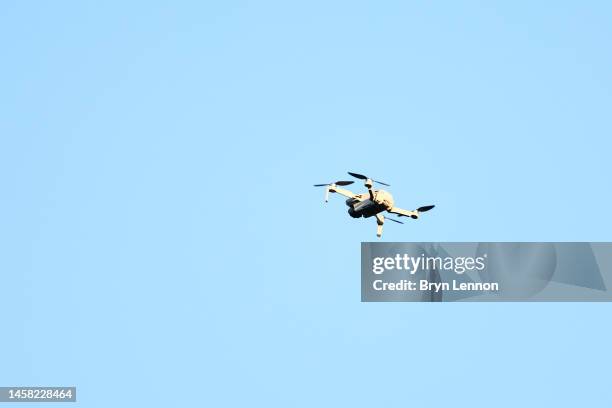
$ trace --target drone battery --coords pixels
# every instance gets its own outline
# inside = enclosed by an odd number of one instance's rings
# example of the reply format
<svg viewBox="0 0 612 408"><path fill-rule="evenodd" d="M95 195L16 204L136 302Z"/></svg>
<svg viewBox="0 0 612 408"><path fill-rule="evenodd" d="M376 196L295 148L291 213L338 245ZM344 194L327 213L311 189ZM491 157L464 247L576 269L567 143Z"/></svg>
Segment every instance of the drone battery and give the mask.
<svg viewBox="0 0 612 408"><path fill-rule="evenodd" d="M375 205L375 203L368 199L355 204L353 208L354 208L355 211L363 211Z"/></svg>

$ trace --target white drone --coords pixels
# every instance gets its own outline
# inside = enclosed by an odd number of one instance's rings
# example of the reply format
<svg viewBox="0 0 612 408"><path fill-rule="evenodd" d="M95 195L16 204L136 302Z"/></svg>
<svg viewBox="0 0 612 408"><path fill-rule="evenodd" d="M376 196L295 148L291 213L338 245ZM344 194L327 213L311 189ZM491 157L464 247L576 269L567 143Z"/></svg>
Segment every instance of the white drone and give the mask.
<svg viewBox="0 0 612 408"><path fill-rule="evenodd" d="M329 197L330 192L340 194L347 197L346 204L349 208L348 212L351 217L356 218L367 218L375 216L377 221L377 237L381 237L385 219L402 224L403 222L390 218L386 217L380 213L385 211L395 214L399 217L405 216L414 219L419 218L420 213L428 211L435 207L434 205L423 206L413 211L405 210L394 206L394 201L392 196L389 192L382 190L374 190L372 187L374 182L385 186L389 186L389 184L377 181L358 173L348 172L348 174L358 179L364 180L364 184L368 191L368 193L356 194L346 189L338 187L353 184L353 181L337 181L333 183L321 184L315 184L314 187L326 187L325 192L325 202L327 202Z"/></svg>

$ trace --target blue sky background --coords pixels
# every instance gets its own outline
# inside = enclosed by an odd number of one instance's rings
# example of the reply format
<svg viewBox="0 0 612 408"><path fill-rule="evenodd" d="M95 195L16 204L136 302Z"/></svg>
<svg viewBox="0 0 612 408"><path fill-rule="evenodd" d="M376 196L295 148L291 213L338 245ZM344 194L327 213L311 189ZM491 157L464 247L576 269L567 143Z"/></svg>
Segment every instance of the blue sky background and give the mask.
<svg viewBox="0 0 612 408"><path fill-rule="evenodd" d="M611 406L609 304L362 304L359 300L359 242L375 239L375 221L351 219L338 196L323 206L323 193L310 185L345 178L348 169L390 182L398 206L409 209L433 203L438 207L416 223L385 225L384 241L610 241L612 94L612 8L608 2L360 2L4 2L0 7L1 81L0 104L0 230L2 385L77 385L81 407L126 406L471 406Z"/></svg>

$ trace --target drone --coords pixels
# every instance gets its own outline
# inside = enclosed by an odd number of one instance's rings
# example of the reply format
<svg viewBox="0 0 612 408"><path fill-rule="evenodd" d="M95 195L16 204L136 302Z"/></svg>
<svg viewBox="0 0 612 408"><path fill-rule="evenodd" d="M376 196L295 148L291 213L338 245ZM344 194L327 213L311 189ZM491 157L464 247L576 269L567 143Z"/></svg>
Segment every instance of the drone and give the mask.
<svg viewBox="0 0 612 408"><path fill-rule="evenodd" d="M337 193L347 197L346 204L349 208L347 213L354 218L367 218L375 216L377 223L377 237L381 238L382 234L384 221L389 220L397 223L404 224L404 223L395 219L386 217L381 213L385 211L389 213L395 214L399 217L409 217L413 219L418 219L421 213L434 209L435 205L422 206L413 211L405 210L394 206L394 201L392 195L388 192L381 189L372 189L374 183L390 187L390 185L383 182L374 180L364 175L351 172L347 172L351 176L364 181L364 185L368 189L368 193L356 194L346 189L339 187L349 185L354 183L354 181L338 181L330 183L320 184L315 184L314 187L325 187L325 202L328 202L329 197L329 193Z"/></svg>

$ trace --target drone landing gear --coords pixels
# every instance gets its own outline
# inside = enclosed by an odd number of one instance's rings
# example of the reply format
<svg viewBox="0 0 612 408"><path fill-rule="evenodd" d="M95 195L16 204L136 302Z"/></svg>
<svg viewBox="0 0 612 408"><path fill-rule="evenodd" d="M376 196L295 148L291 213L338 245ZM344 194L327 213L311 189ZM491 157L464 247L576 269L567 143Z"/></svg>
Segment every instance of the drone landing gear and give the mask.
<svg viewBox="0 0 612 408"><path fill-rule="evenodd" d="M376 214L377 226L377 237L379 238L382 236L383 226L385 218L382 214Z"/></svg>

